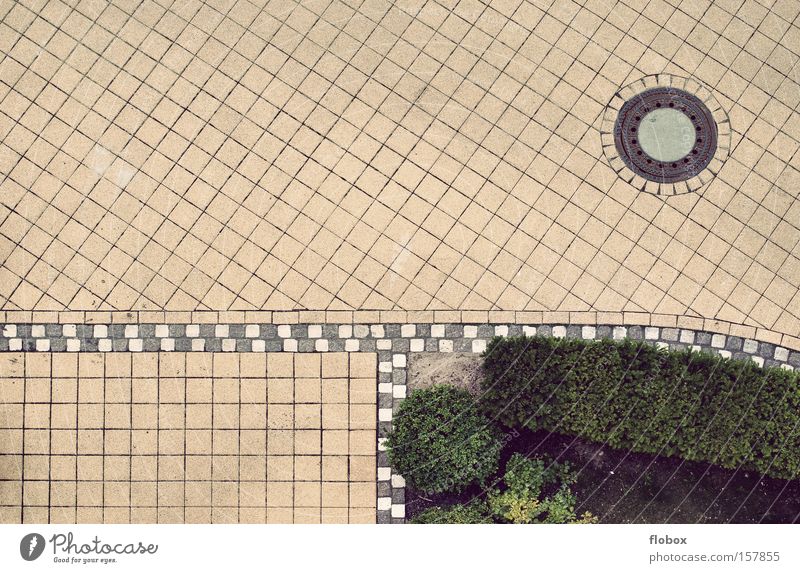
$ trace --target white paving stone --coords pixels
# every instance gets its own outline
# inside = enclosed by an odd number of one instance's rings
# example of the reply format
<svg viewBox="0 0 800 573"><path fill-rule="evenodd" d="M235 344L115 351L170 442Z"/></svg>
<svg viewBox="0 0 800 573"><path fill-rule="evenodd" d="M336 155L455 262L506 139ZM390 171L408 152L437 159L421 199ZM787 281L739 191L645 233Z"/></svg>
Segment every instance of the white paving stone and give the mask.
<svg viewBox="0 0 800 573"><path fill-rule="evenodd" d="M566 335L566 327L562 325L558 325L560 326L554 326L552 331L553 337L558 338L564 338Z"/></svg>
<svg viewBox="0 0 800 573"><path fill-rule="evenodd" d="M688 344L693 344L695 340L695 335L694 331L682 329L680 333L679 339L681 343Z"/></svg>
<svg viewBox="0 0 800 573"><path fill-rule="evenodd" d="M780 361L784 361L788 360L789 354L789 350L785 348L781 347L776 347L774 354L775 359Z"/></svg>
<svg viewBox="0 0 800 573"><path fill-rule="evenodd" d="M199 352L201 352L205 350L205 339L201 339L197 338L199 339L193 339L191 342L191 347L192 351Z"/></svg>
<svg viewBox="0 0 800 573"><path fill-rule="evenodd" d="M398 474L392 474L391 481L392 487L400 488L405 487L406 483L402 475Z"/></svg>
<svg viewBox="0 0 800 573"><path fill-rule="evenodd" d="M108 334L108 326L99 324L94 326L93 331L93 336L96 338L107 338Z"/></svg>
<svg viewBox="0 0 800 573"><path fill-rule="evenodd" d="M383 437L382 438L378 438L377 443L378 452L379 451L385 451L387 450L386 443L387 438Z"/></svg>
<svg viewBox="0 0 800 573"><path fill-rule="evenodd" d="M169 332L168 325L164 324L160 324L155 326L155 336L159 338L166 338L169 336Z"/></svg>
<svg viewBox="0 0 800 573"><path fill-rule="evenodd" d="M391 497L379 497L377 500L377 510L390 510L392 506Z"/></svg>
<svg viewBox="0 0 800 573"><path fill-rule="evenodd" d="M143 343L142 339L133 338L129 340L128 345L128 350L132 352L141 352L143 348Z"/></svg>
<svg viewBox="0 0 800 573"><path fill-rule="evenodd" d="M315 350L321 352L327 352L329 348L329 341L326 339L316 339L315 342Z"/></svg>
<svg viewBox="0 0 800 573"><path fill-rule="evenodd" d="M342 324L344 325L339 325L338 330L338 334L339 338L351 338L353 334L353 326L348 324Z"/></svg>
<svg viewBox="0 0 800 573"><path fill-rule="evenodd" d="M22 340L17 338L13 338L9 340L9 350L12 351L18 351L22 350Z"/></svg>
<svg viewBox="0 0 800 573"><path fill-rule="evenodd" d="M40 338L45 336L46 333L44 325L32 325L31 331L31 335L36 338Z"/></svg>
<svg viewBox="0 0 800 573"><path fill-rule="evenodd" d="M256 324L248 324L245 328L245 337L250 338L257 338L260 334L260 326Z"/></svg>
<svg viewBox="0 0 800 573"><path fill-rule="evenodd" d="M216 325L215 328L215 336L219 338L225 338L229 336L229 326L227 325Z"/></svg>
<svg viewBox="0 0 800 573"><path fill-rule="evenodd" d="M406 355L402 353L393 354L392 361L394 368L405 368L407 363Z"/></svg>
<svg viewBox="0 0 800 573"><path fill-rule="evenodd" d="M665 342L656 342L656 347L660 349L669 349L669 344Z"/></svg>
<svg viewBox="0 0 800 573"><path fill-rule="evenodd" d="M440 339L439 342L439 351L447 353L453 352L454 346L453 340L447 339Z"/></svg>
<svg viewBox="0 0 800 573"><path fill-rule="evenodd" d="M48 339L44 338L42 339L37 339L36 342L36 350L39 351L46 352L50 350L50 340Z"/></svg>
<svg viewBox="0 0 800 573"><path fill-rule="evenodd" d="M782 364L780 367L785 370L790 371L794 371L794 367L788 364Z"/></svg>
<svg viewBox="0 0 800 573"><path fill-rule="evenodd" d="M389 373L392 372L393 368L392 367L392 363L388 361L383 361L385 362L379 362L379 372Z"/></svg>
<svg viewBox="0 0 800 573"><path fill-rule="evenodd" d="M464 337L467 338L475 338L477 337L478 327L474 325L468 325L464 326Z"/></svg>
<svg viewBox="0 0 800 573"><path fill-rule="evenodd" d="M712 334L711 346L715 348L724 348L726 341L726 336L722 334Z"/></svg>
<svg viewBox="0 0 800 573"><path fill-rule="evenodd" d="M387 467L380 467L377 469L378 481L389 481L391 478L391 468Z"/></svg>
<svg viewBox="0 0 800 573"><path fill-rule="evenodd" d="M751 356L751 358L759 367L763 367L764 365L764 358L759 356Z"/></svg>
<svg viewBox="0 0 800 573"><path fill-rule="evenodd" d="M655 340L659 338L659 327L645 327L645 339L650 340Z"/></svg>
<svg viewBox="0 0 800 573"><path fill-rule="evenodd" d="M391 518L405 518L406 513L405 510L405 504L392 504L391 509Z"/></svg>
<svg viewBox="0 0 800 573"><path fill-rule="evenodd" d="M392 346L392 341L389 339L378 339L376 342L376 348L379 350L391 350Z"/></svg>
<svg viewBox="0 0 800 573"><path fill-rule="evenodd" d="M523 333L525 336L532 337L536 335L537 329L535 326L531 326L527 325L522 327Z"/></svg>
<svg viewBox="0 0 800 573"><path fill-rule="evenodd" d="M495 335L496 336L507 336L509 331L509 327L506 325L498 325L494 327Z"/></svg>
<svg viewBox="0 0 800 573"><path fill-rule="evenodd" d="M165 338L161 340L161 350L164 351L174 351L175 347L175 340L171 338Z"/></svg>
<svg viewBox="0 0 800 573"><path fill-rule="evenodd" d="M266 342L263 340L253 340L251 346L251 350L254 352L265 352L266 350Z"/></svg>
<svg viewBox="0 0 800 573"><path fill-rule="evenodd" d="M612 333L613 339L620 340L626 338L627 334L627 328L623 326L618 326L613 328Z"/></svg>
<svg viewBox="0 0 800 573"><path fill-rule="evenodd" d="M743 351L747 353L753 353L757 352L758 348L758 342L754 340L750 339L745 339L743 346Z"/></svg>
<svg viewBox="0 0 800 573"><path fill-rule="evenodd" d="M425 348L425 344L424 339L412 339L410 342L410 351L415 352L422 352Z"/></svg>
<svg viewBox="0 0 800 573"><path fill-rule="evenodd" d="M75 324L66 324L62 326L62 335L65 337L76 337L77 333L77 328Z"/></svg>
<svg viewBox="0 0 800 573"><path fill-rule="evenodd" d="M724 358L731 358L732 354L730 351L724 350L718 350L719 354Z"/></svg>
<svg viewBox="0 0 800 573"><path fill-rule="evenodd" d="M354 336L357 338L365 338L369 334L370 330L367 325L360 324L358 325L354 325L353 330L354 328Z"/></svg>
<svg viewBox="0 0 800 573"><path fill-rule="evenodd" d="M345 350L349 352L355 352L359 351L360 344L358 339L346 339L345 342Z"/></svg>
<svg viewBox="0 0 800 573"><path fill-rule="evenodd" d="M435 324L431 326L431 336L437 338L444 337L445 333L445 325L441 324Z"/></svg>
<svg viewBox="0 0 800 573"><path fill-rule="evenodd" d="M130 339L138 337L138 332L139 330L137 325L126 325L125 327L124 334L125 338L129 338Z"/></svg>
<svg viewBox="0 0 800 573"><path fill-rule="evenodd" d="M322 325L308 325L308 338L320 338L322 335Z"/></svg>
<svg viewBox="0 0 800 573"><path fill-rule="evenodd" d="M223 339L222 344L222 350L225 352L236 352L236 339Z"/></svg>
<svg viewBox="0 0 800 573"><path fill-rule="evenodd" d="M81 343L80 339L70 338L72 339L67 339L66 344L67 351L72 352L76 352L80 351Z"/></svg>
<svg viewBox="0 0 800 573"><path fill-rule="evenodd" d="M192 338L198 337L200 333L200 328L198 324L190 324L186 326L186 336Z"/></svg>
<svg viewBox="0 0 800 573"><path fill-rule="evenodd" d="M378 392L384 394L392 394L393 392L393 386L391 382L384 382L378 384Z"/></svg>
<svg viewBox="0 0 800 573"><path fill-rule="evenodd" d="M406 386L398 384L393 387L392 394L394 398L403 399L406 397Z"/></svg>
<svg viewBox="0 0 800 573"><path fill-rule="evenodd" d="M106 338L98 339L98 350L101 352L110 352L112 349L112 341Z"/></svg>
<svg viewBox="0 0 800 573"><path fill-rule="evenodd" d="M10 338L14 338L17 334L17 329L16 325L10 324L8 325L4 325L3 330L3 337Z"/></svg>
<svg viewBox="0 0 800 573"><path fill-rule="evenodd" d="M581 331L582 339L596 339L596 328L593 326L583 326Z"/></svg>
<svg viewBox="0 0 800 573"><path fill-rule="evenodd" d="M383 325L378 324L376 325L370 325L370 333L373 338L383 338L385 335L385 330Z"/></svg>
<svg viewBox="0 0 800 573"><path fill-rule="evenodd" d="M278 336L281 338L291 338L291 326L284 324L282 325L278 325L277 330Z"/></svg>
<svg viewBox="0 0 800 573"><path fill-rule="evenodd" d="M288 338L284 339L283 350L286 352L296 352L298 348L298 341L295 339Z"/></svg>
<svg viewBox="0 0 800 573"><path fill-rule="evenodd" d="M379 421L384 422L388 422L392 421L392 417L393 413L391 408L379 408L378 413L378 417Z"/></svg>
<svg viewBox="0 0 800 573"><path fill-rule="evenodd" d="M413 338L416 334L416 325L412 324L405 324L401 326L401 337L406 338Z"/></svg>
<svg viewBox="0 0 800 573"><path fill-rule="evenodd" d="M487 344L486 340L482 339L477 339L472 341L472 353L481 353L485 351Z"/></svg>

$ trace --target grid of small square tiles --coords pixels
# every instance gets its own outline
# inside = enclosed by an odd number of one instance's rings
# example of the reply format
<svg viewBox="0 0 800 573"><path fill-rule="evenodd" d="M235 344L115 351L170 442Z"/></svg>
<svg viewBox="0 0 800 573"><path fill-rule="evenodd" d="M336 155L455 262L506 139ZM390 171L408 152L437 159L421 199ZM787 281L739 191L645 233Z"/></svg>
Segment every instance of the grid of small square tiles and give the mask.
<svg viewBox="0 0 800 573"><path fill-rule="evenodd" d="M69 2L29 0L0 4L0 261L0 304L6 309L441 309L598 310L687 314L796 333L800 325L798 165L800 88L796 75L800 3L710 0L435 2L268 2ZM661 201L620 180L602 158L598 119L617 89L643 76L664 73L692 78L709 88L731 117L732 150L718 177L700 193Z"/></svg>
<svg viewBox="0 0 800 573"><path fill-rule="evenodd" d="M0 523L151 523L162 522L195 523L222 522L319 523L376 522L376 356L368 353L351 354L93 353L9 353L0 356Z"/></svg>
<svg viewBox="0 0 800 573"><path fill-rule="evenodd" d="M127 353L161 349L164 353L181 352L188 349L235 353L257 353L286 351L290 355L312 353L323 357L344 350L352 357L363 353L376 358L364 370L377 370L377 441L374 445L377 461L376 518L379 523L403 523L405 519L405 480L391 469L384 442L392 427L394 415L407 394L407 366L412 354L423 352L483 352L493 336L552 336L558 338L580 338L588 340L604 338L642 340L665 348L715 352L726 358L750 359L760 366L779 367L792 370L800 367L800 352L771 343L744 337L684 328L629 325L521 324L387 323L383 324L285 324L281 325L233 324L105 325L5 324L0 337L0 351L19 350L49 354L50 349L71 352Z"/></svg>

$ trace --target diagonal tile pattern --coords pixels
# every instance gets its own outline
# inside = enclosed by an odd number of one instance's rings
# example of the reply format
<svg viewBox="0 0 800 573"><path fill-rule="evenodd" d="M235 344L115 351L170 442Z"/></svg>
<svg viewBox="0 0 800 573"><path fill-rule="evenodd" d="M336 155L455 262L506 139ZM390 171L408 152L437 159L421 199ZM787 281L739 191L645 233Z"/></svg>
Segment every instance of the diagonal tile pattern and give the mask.
<svg viewBox="0 0 800 573"><path fill-rule="evenodd" d="M692 315L794 333L800 330L799 102L800 6L795 0L458 1L178 1L106 2L0 1L0 299L3 309L239 310L256 309L469 309L629 311ZM693 78L710 88L732 119L731 153L718 176L699 192L662 200L618 179L603 157L599 132L604 108L618 88L647 75L662 73Z"/></svg>

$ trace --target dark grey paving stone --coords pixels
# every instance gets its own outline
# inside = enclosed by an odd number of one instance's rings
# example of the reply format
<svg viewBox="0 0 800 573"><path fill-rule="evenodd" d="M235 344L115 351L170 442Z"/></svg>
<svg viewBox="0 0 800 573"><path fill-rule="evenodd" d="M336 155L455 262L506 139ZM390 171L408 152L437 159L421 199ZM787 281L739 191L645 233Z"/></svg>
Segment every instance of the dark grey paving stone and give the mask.
<svg viewBox="0 0 800 573"><path fill-rule="evenodd" d="M673 342L678 341L679 337L679 330L674 328L661 328L661 338L665 341L669 342Z"/></svg>
<svg viewBox="0 0 800 573"><path fill-rule="evenodd" d="M695 337L695 344L703 346L711 346L712 334L707 332L696 332Z"/></svg>
<svg viewBox="0 0 800 573"><path fill-rule="evenodd" d="M742 350L744 341L741 337L728 336L726 342L725 349L733 352Z"/></svg>
<svg viewBox="0 0 800 573"><path fill-rule="evenodd" d="M644 340L644 329L640 326L631 326L627 328L627 337L634 340Z"/></svg>

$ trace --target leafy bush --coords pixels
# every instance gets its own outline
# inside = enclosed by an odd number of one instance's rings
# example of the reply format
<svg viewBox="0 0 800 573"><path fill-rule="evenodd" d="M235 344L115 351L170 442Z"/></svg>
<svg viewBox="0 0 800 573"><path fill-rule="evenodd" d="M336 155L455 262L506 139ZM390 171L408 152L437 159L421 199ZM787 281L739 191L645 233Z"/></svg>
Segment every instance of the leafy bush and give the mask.
<svg viewBox="0 0 800 573"><path fill-rule="evenodd" d="M576 498L570 487L575 481L576 477L567 464L548 463L539 458L529 459L517 453L510 457L503 480L505 485L503 490L496 488L489 492L485 501L475 500L469 503L442 507L438 506L427 509L413 518L412 523L437 524L507 523L520 524L549 523L553 524L578 523L596 523L596 518L587 512L579 518L575 512Z"/></svg>
<svg viewBox="0 0 800 573"><path fill-rule="evenodd" d="M492 523L493 521L488 514L488 510L484 504L480 502L473 502L468 504L457 504L445 507L437 506L429 508L416 515L411 521L417 524L473 524Z"/></svg>
<svg viewBox="0 0 800 573"><path fill-rule="evenodd" d="M797 373L773 368L762 369L749 360L732 360L706 353L662 350L645 343L629 341L589 341L540 337L494 338L484 355L481 404L487 415L507 426L523 426L579 436L633 451L676 456L689 460L710 462L726 468L748 467L770 476L791 479L800 477L800 385Z"/></svg>
<svg viewBox="0 0 800 573"><path fill-rule="evenodd" d="M575 482L576 477L567 464L547 463L541 459L529 459L517 453L509 459L504 479L507 488L503 491L496 489L489 494L487 500L489 509L497 522L520 524L545 523L557 524L570 523L592 523L597 520L588 512L579 519L575 512L576 497L569 486Z"/></svg>
<svg viewBox="0 0 800 573"><path fill-rule="evenodd" d="M449 386L434 386L427 389L417 390L402 402L393 429L386 442L391 466L403 476L410 487L430 493L453 492L458 493L474 483L482 484L497 471L500 451L502 447L496 428L479 412L473 398L468 392Z"/></svg>

